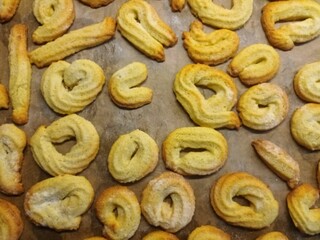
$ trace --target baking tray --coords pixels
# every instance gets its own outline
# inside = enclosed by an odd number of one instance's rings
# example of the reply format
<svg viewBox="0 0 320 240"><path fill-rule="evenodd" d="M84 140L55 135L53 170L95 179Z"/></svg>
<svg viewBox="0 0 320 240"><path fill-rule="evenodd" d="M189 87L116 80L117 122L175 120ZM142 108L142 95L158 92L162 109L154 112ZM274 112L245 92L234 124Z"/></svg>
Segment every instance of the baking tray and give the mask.
<svg viewBox="0 0 320 240"><path fill-rule="evenodd" d="M286 204L286 196L289 191L287 185L266 167L257 156L251 145L252 140L258 138L268 139L286 150L300 165L302 181L317 186L315 173L320 153L306 150L296 144L290 134L290 119L293 112L296 108L304 104L294 93L292 82L294 75L304 64L319 61L320 51L320 37L307 43L296 46L290 51L283 51L277 50L281 58L281 66L277 75L271 82L279 85L285 90L289 97L290 104L288 116L279 126L270 131L256 132L242 126L239 130L219 130L227 139L229 147L228 159L224 167L216 173L205 177L191 177L187 178L194 190L196 198L196 209L192 221L183 229L176 234L181 239L187 239L188 234L195 228L201 225L208 224L216 226L229 233L234 240L241 239L253 240L264 233L276 230L284 232L289 238L298 240L303 239L314 240L319 239L319 235L311 237L300 233L294 226L289 216ZM99 46L81 51L65 59L68 63L81 58L91 59L101 66L104 70L107 82L112 74L119 69L134 61L139 61L146 64L148 69L148 79L143 85L153 89L154 95L151 104L132 110L128 110L117 107L111 100L107 91L107 84L94 102L78 114L92 122L99 133L101 143L99 152L96 158L85 171L79 174L87 177L95 189L96 197L106 188L118 184L108 173L106 161L113 142L121 135L140 128L154 138L160 148L163 141L172 130L180 127L195 126L181 106L176 100L172 88L175 75L185 64L192 63L182 45L182 32L188 30L191 22L196 19L191 13L188 5L180 12L173 13L170 8L168 0L150 0L149 3L155 8L162 19L173 28L179 39L177 44L173 47L165 50L166 60L160 63L149 59L139 52L117 32L113 39ZM269 185L280 205L279 216L270 227L260 230L250 230L228 225L215 214L210 204L209 193L214 182L222 175L234 171L245 171L260 178ZM34 225L26 218L23 208L24 195L9 197L0 193L1 198L9 200L18 206L22 213L24 224L24 230L21 239L27 240L40 239L62 239L69 240L102 235L102 226L96 217L93 207L83 216L80 228L76 231L56 232L47 228L38 227ZM39 25L33 15L31 7L31 1L22 0L15 16L10 22L0 25L0 79L3 84L8 87L9 70L8 63L8 39L10 28L17 23L28 24L28 47L30 51L37 47L31 40L31 34ZM39 69L33 65L30 113L29 123L19 127L25 131L29 139L40 125L47 125L62 116L52 111L46 104L40 92L40 79L46 68ZM126 0L116 0L107 6L96 9L92 9L75 0L76 18L70 30L76 29L100 21L106 16L116 17L117 9ZM264 0L254 1L254 9L250 20L237 32L240 37L240 49L255 43L268 43L260 24L261 9L268 2ZM26 190L36 183L50 177L38 167L33 159L29 146L25 151L25 157L22 170L24 186ZM143 189L149 180L159 175L165 168L160 154L158 164L154 172L143 179L127 186L136 193L139 200ZM148 224L143 217L138 230L132 239L140 239L147 233L156 229ZM0 124L12 122L10 110L1 110ZM247 88L234 78L240 96ZM214 2L230 7L231 1L214 0ZM228 62L215 67L225 71L227 67ZM205 25L205 31L209 32L215 30ZM68 148L68 143L59 147Z"/></svg>

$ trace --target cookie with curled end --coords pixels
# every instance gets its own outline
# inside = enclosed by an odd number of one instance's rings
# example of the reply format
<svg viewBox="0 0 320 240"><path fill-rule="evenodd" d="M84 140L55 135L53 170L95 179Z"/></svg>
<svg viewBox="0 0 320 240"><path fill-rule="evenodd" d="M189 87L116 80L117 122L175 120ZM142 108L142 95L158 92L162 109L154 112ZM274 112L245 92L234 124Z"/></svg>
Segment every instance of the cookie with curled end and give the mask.
<svg viewBox="0 0 320 240"><path fill-rule="evenodd" d="M262 83L251 87L245 92L240 96L237 107L238 112L243 124L249 128L260 131L273 129L277 126L284 120L288 113L289 104L288 97L285 91L281 89L278 85L270 83Z"/></svg>
<svg viewBox="0 0 320 240"><path fill-rule="evenodd" d="M320 104L308 103L296 109L293 114L291 120L291 126L290 124L291 133L295 141L300 145L312 151L320 150L320 132L318 131L319 127L320 113Z"/></svg>
<svg viewBox="0 0 320 240"><path fill-rule="evenodd" d="M290 50L298 43L303 43L314 39L320 35L320 4L312 0L291 0L289 1L279 1L267 3L263 8L261 18L261 23L267 38L271 45L282 50ZM279 27L274 26L279 22L283 22L283 25Z"/></svg>
<svg viewBox="0 0 320 240"><path fill-rule="evenodd" d="M98 152L100 143L99 136L95 128L91 122L75 114L72 114L61 118L53 122L48 126L40 126L33 135L30 140L30 145L34 160L44 171L53 176L68 174L76 174L82 171L89 166L96 156ZM76 142L67 153L64 154L57 151L54 144L62 143L75 137Z"/></svg>
<svg viewBox="0 0 320 240"><path fill-rule="evenodd" d="M236 226L252 229L261 229L269 226L278 217L279 205L271 191L266 184L256 177L245 172L234 172L226 174L219 178L212 188L210 194L211 204L216 214L229 224ZM245 198L250 204L246 206L240 204L233 199L236 197Z"/></svg>
<svg viewBox="0 0 320 240"><path fill-rule="evenodd" d="M142 87L137 86L143 83L147 78L147 68L145 64L138 62L133 62L114 73L110 79L108 85L108 90L111 98L114 103L118 106L131 109L138 108L150 103L152 100L153 92L150 88Z"/></svg>
<svg viewBox="0 0 320 240"><path fill-rule="evenodd" d="M49 178L41 181L32 186L26 193L24 201L24 209L27 216L35 225L50 228L57 231L76 230L79 228L81 221L81 217L90 207L94 198L94 189L88 180L82 176L64 175Z"/></svg>
<svg viewBox="0 0 320 240"><path fill-rule="evenodd" d="M272 79L277 73L279 69L280 63L280 59L279 55L274 48L268 45L264 44L253 44L241 50L232 60L228 66L228 72L231 76L238 77L244 85L250 86L261 83L266 82Z"/></svg>
<svg viewBox="0 0 320 240"><path fill-rule="evenodd" d="M5 240L16 240L20 239L24 226L20 211L17 206L16 206L8 201L3 199L0 199L0 223L1 221L0 228L0 239Z"/></svg>
<svg viewBox="0 0 320 240"><path fill-rule="evenodd" d="M97 216L99 220L103 223L104 227L103 231L103 235L111 239L121 239L126 240L131 238L135 233L139 226L141 217L141 212L138 200L134 192L128 188L123 186L114 186L106 189L98 196L95 206Z"/></svg>
<svg viewBox="0 0 320 240"><path fill-rule="evenodd" d="M151 225L162 228L167 231L173 233L178 231L185 227L192 219L195 209L195 198L192 187L190 185L181 175L171 172L165 172L150 181L144 189L142 193L141 206L142 214Z"/></svg>
<svg viewBox="0 0 320 240"><path fill-rule="evenodd" d="M183 7L184 8L186 0L171 0L171 7L172 11L176 12L177 11L182 11Z"/></svg>
<svg viewBox="0 0 320 240"><path fill-rule="evenodd" d="M4 23L10 21L13 17L15 14L20 3L20 0L2 0L0 4L0 23Z"/></svg>
<svg viewBox="0 0 320 240"><path fill-rule="evenodd" d="M314 206L316 202L319 198L319 189L315 188L309 184L305 183L292 190L287 196L287 204L291 218L295 226L302 232L309 235L315 235L320 233L320 208L315 208Z"/></svg>
<svg viewBox="0 0 320 240"><path fill-rule="evenodd" d="M4 124L0 126L0 177L0 191L6 194L11 195L16 195L21 194L24 190L22 182L21 169L24 156L23 157L23 152L26 146L27 142L26 136L25 132L17 127L13 124Z"/></svg>
<svg viewBox="0 0 320 240"><path fill-rule="evenodd" d="M69 32L59 37L53 41L47 43L29 52L29 56L31 63L35 64L38 68L44 67L49 65L53 62L64 59L64 58L87 48L93 47L101 44L109 40L113 37L115 33L116 23L114 19L110 17L105 17L102 22L97 23L75 30Z"/></svg>
<svg viewBox="0 0 320 240"><path fill-rule="evenodd" d="M237 52L239 44L239 38L236 32L231 31L226 29L222 29L211 32L207 34L203 30L203 24L199 21L194 21L190 26L190 32L183 32L183 44L188 53L189 57L195 62L200 63L211 65L217 65L222 63L226 61L232 57Z"/></svg>
<svg viewBox="0 0 320 240"><path fill-rule="evenodd" d="M231 236L227 233L216 227L208 225L204 225L194 229L189 235L188 238L188 240L217 240L215 239L222 240L231 240Z"/></svg>
<svg viewBox="0 0 320 240"><path fill-rule="evenodd" d="M262 235L257 238L256 240L289 240L287 236L281 232L274 231L276 232L270 232Z"/></svg>
<svg viewBox="0 0 320 240"><path fill-rule="evenodd" d="M2 84L0 84L0 109L8 109L9 107L9 98L8 93L5 86Z"/></svg>
<svg viewBox="0 0 320 240"><path fill-rule="evenodd" d="M166 167L182 175L207 175L217 171L226 163L228 152L228 147L227 142L223 135L214 129L205 127L185 127L183 128L179 128L171 132L164 141L162 147L162 154Z"/></svg>
<svg viewBox="0 0 320 240"><path fill-rule="evenodd" d="M221 28L225 29L234 30L238 29L244 26L244 24L248 21L251 16L253 9L253 0L233 0L233 6L229 9L224 8L224 7L214 3L212 0L187 0L189 5L192 13L197 17L204 23L213 27L217 28Z"/></svg>
<svg viewBox="0 0 320 240"><path fill-rule="evenodd" d="M177 37L173 30L164 22L160 18L155 9L147 2L143 0L131 0L122 4L117 14L117 26L122 36L126 38L132 45L148 57L155 60L160 62L165 60L164 47L170 47L176 44L177 40Z"/></svg>
<svg viewBox="0 0 320 240"><path fill-rule="evenodd" d="M158 231L154 231L149 233L142 238L142 240L179 240L179 238L174 235L174 234L159 230Z"/></svg>
<svg viewBox="0 0 320 240"><path fill-rule="evenodd" d="M237 100L237 89L231 77L222 71L203 64L188 64L181 69L176 75L173 88L176 98L183 107L193 121L197 124L204 127L219 128L225 127L230 129L239 128L241 124L239 118L235 112L231 111ZM211 90L215 93L207 99L200 91L197 87L206 88Z"/></svg>
<svg viewBox="0 0 320 240"><path fill-rule="evenodd" d="M303 66L296 74L293 81L295 93L296 93L298 97L307 102L309 102L320 103L320 87L319 83L320 79L320 61L317 62L311 63L310 63Z"/></svg>
<svg viewBox="0 0 320 240"><path fill-rule="evenodd" d="M51 64L45 71L41 80L41 92L46 102L53 111L62 114L70 114L78 112L84 109L88 105L94 101L103 88L105 81L105 77L103 69L93 61L85 59L80 59L70 63L63 61L59 61Z"/></svg>
<svg viewBox="0 0 320 240"><path fill-rule="evenodd" d="M114 1L115 0L78 0L81 2L86 5L90 6L92 8L99 8L105 6L106 6L110 3Z"/></svg>
<svg viewBox="0 0 320 240"><path fill-rule="evenodd" d="M295 188L300 182L300 168L298 162L293 159L287 152L275 144L267 140L260 139L256 139L251 143L254 148L259 156L268 167L282 179L287 182L288 186L291 188Z"/></svg>
<svg viewBox="0 0 320 240"><path fill-rule="evenodd" d="M108 168L111 175L118 181L122 183L125 183L137 181L141 179L154 170L158 162L158 147L155 141L146 133L140 130L135 130L131 132L120 136L113 144L109 153L108 160Z"/></svg>

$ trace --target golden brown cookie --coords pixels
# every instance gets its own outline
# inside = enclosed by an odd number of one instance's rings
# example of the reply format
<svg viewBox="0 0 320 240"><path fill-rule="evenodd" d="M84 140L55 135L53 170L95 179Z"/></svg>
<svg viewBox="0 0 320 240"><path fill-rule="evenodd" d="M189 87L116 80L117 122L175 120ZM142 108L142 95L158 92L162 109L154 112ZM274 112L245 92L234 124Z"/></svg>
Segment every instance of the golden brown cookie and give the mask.
<svg viewBox="0 0 320 240"><path fill-rule="evenodd" d="M276 232L270 232L262 235L257 238L256 240L289 240L287 236L280 232L274 231Z"/></svg>
<svg viewBox="0 0 320 240"><path fill-rule="evenodd" d="M0 109L8 109L9 107L9 98L6 88L3 84L0 84Z"/></svg>
<svg viewBox="0 0 320 240"><path fill-rule="evenodd" d="M284 150L273 143L267 140L260 139L256 139L251 143L254 148L259 156L268 167L282 179L287 182L288 186L291 188L295 188L300 182L300 169L297 161L296 161Z"/></svg>
<svg viewBox="0 0 320 240"><path fill-rule="evenodd" d="M308 103L303 106L296 109L293 114L291 120L291 133L295 141L300 145L312 151L320 150L320 134L318 130L320 125L319 126L320 116L320 104Z"/></svg>
<svg viewBox="0 0 320 240"><path fill-rule="evenodd" d="M225 232L218 228L213 226L208 225L204 225L194 229L189 235L188 238L188 240L231 240L231 236Z"/></svg>
<svg viewBox="0 0 320 240"><path fill-rule="evenodd" d="M291 0L289 1L279 1L268 3L265 5L262 11L261 22L267 38L271 45L282 50L289 50L293 48L296 43L303 43L311 40L320 35L320 4L312 0ZM285 21L289 22L279 27L274 26L278 22L285 22Z"/></svg>
<svg viewBox="0 0 320 240"><path fill-rule="evenodd" d="M273 129L277 126L284 120L288 113L289 104L288 97L285 91L281 89L278 85L270 83L262 83L251 87L245 92L240 96L237 107L238 112L243 124L248 127L255 130L260 130L260 131Z"/></svg>
<svg viewBox="0 0 320 240"><path fill-rule="evenodd" d="M238 77L242 83L248 86L254 85L260 83L266 82L270 80L275 76L279 69L280 63L280 59L279 55L274 48L268 45L264 44L253 44L243 49L233 58L228 67L228 72L231 76Z"/></svg>
<svg viewBox="0 0 320 240"><path fill-rule="evenodd" d="M64 59L64 58L82 50L88 48L96 46L105 42L113 37L115 33L116 23L114 19L110 17L106 17L103 21L98 23L94 24L75 30L69 32L65 34L51 42L49 42L42 46L35 49L29 53L30 61L38 67L43 67L48 65L56 61Z"/></svg>
<svg viewBox="0 0 320 240"><path fill-rule="evenodd" d="M235 172L226 174L219 178L212 188L210 196L211 198L211 204L216 214L228 223L232 225L252 229L261 229L269 226L278 217L279 205L275 199L271 191L266 184L259 179L245 172ZM244 198L251 203L248 206L240 204L233 199L236 197Z"/></svg>
<svg viewBox="0 0 320 240"><path fill-rule="evenodd" d="M97 8L101 7L106 6L110 3L114 1L115 0L78 0L81 2L86 5L90 6L92 8Z"/></svg>
<svg viewBox="0 0 320 240"><path fill-rule="evenodd" d="M22 181L21 171L23 158L24 158L23 153L25 147L27 143L26 135L24 131L18 128L13 124L4 124L0 126L0 191L6 194L11 195L16 195L21 194L24 190L23 186Z"/></svg>
<svg viewBox="0 0 320 240"><path fill-rule="evenodd" d="M309 102L320 103L320 88L319 84L320 78L320 61L312 63L310 63L303 66L297 73L294 78L294 89L298 97L307 102Z"/></svg>
<svg viewBox="0 0 320 240"><path fill-rule="evenodd" d="M199 21L194 21L190 26L190 32L183 32L183 44L188 53L189 57L196 63L201 63L211 65L217 65L222 63L234 56L238 49L240 40L236 32L231 31L226 29L222 29L211 32L207 34L203 30L203 24Z"/></svg>
<svg viewBox="0 0 320 240"><path fill-rule="evenodd" d="M314 235L320 233L320 208L314 208L314 205L319 198L319 189L315 188L309 184L302 184L290 192L287 196L287 204L291 218L295 226L302 232L309 235Z"/></svg>
<svg viewBox="0 0 320 240"><path fill-rule="evenodd" d="M45 1L41 0L34 0L33 3L33 14L37 20L41 25L33 32L32 37L33 42L39 44L45 43L53 40L62 35L67 31L74 21L75 15L73 0L49 0Z"/></svg>
<svg viewBox="0 0 320 240"><path fill-rule="evenodd" d="M11 29L9 39L9 65L10 69L9 90L9 95L11 103L13 108L12 117L13 122L17 124L24 124L28 122L29 115L30 97L30 93L32 70L31 65L28 57L27 46L27 26L22 24L15 24Z"/></svg>
<svg viewBox="0 0 320 240"><path fill-rule="evenodd" d="M103 88L105 81L105 77L103 69L93 61L85 59L79 59L70 64L64 61L59 61L51 64L44 73L41 80L41 91L44 98L49 107L56 112L62 114L70 114L78 112L84 109L88 105L94 101Z"/></svg>
<svg viewBox="0 0 320 240"><path fill-rule="evenodd" d="M135 47L144 54L154 60L159 61L165 61L164 47L170 47L176 44L177 40L176 34L173 31L168 25L161 20L156 11L149 3L143 0L130 0L122 4L117 14L117 26L122 36L126 38Z"/></svg>
<svg viewBox="0 0 320 240"><path fill-rule="evenodd" d="M253 9L253 0L233 0L233 5L231 9L227 9L215 3L211 0L187 0L188 4L189 4L191 11L196 17L200 18L202 22L209 25L213 27L234 30L238 29L244 26L244 24L248 21L251 16Z"/></svg>
<svg viewBox="0 0 320 240"><path fill-rule="evenodd" d="M176 12L177 11L182 11L183 7L184 9L185 4L185 0L171 0L171 7L172 11Z"/></svg>
<svg viewBox="0 0 320 240"><path fill-rule="evenodd" d="M20 1L21 0L2 0L0 4L0 23L2 23L10 21L15 14L19 5Z"/></svg>
<svg viewBox="0 0 320 240"><path fill-rule="evenodd" d="M223 135L217 131L213 129L205 127L185 127L183 128L179 128L173 131L167 136L162 145L162 156L165 163L166 167L182 175L207 175L217 171L226 163L228 152L228 147L227 142Z"/></svg>
<svg viewBox="0 0 320 240"><path fill-rule="evenodd" d="M120 136L113 144L109 153L108 160L108 168L111 175L118 181L122 183L125 183L137 181L141 179L154 170L158 162L158 148L157 144L149 135L144 132L140 130L135 130L131 132Z"/></svg>
<svg viewBox="0 0 320 240"><path fill-rule="evenodd" d="M318 163L316 175L317 176L317 180L319 189L320 189L320 160Z"/></svg>
<svg viewBox="0 0 320 240"><path fill-rule="evenodd" d="M25 213L35 225L46 227L59 231L70 230L75 230L79 228L81 221L81 217L90 207L94 198L94 190L88 180L82 176L65 175L49 178L41 181L32 186L27 192L25 197L24 204Z"/></svg>
<svg viewBox="0 0 320 240"><path fill-rule="evenodd" d="M237 114L231 110L237 101L237 89L231 77L222 71L203 64L188 64L181 69L176 75L173 89L177 99L194 122L199 125L204 127L219 128L225 127L230 129L239 128L241 124ZM199 91L198 87L206 88L211 90L215 93L208 98L205 98L203 94Z"/></svg>
<svg viewBox="0 0 320 240"><path fill-rule="evenodd" d="M150 103L152 100L153 95L153 91L149 88L137 86L143 83L147 78L147 68L145 64L138 62L133 62L114 73L111 77L108 84L108 88L109 94L113 102L118 106L131 109L138 108Z"/></svg>
<svg viewBox="0 0 320 240"><path fill-rule="evenodd" d="M166 231L156 230L158 231L154 231L149 233L142 238L142 240L179 240L176 236L171 233L165 232Z"/></svg>
<svg viewBox="0 0 320 240"><path fill-rule="evenodd" d="M0 199L0 223L1 221L0 228L0 239L3 240L19 240L22 233L24 225L21 216L20 210L13 204L3 199Z"/></svg>
<svg viewBox="0 0 320 240"><path fill-rule="evenodd" d="M99 220L103 223L104 227L103 231L103 235L112 239L121 239L126 240L132 237L135 233L139 226L141 217L141 212L138 200L134 192L126 187L122 186L114 186L106 189L101 193L96 202L95 207L97 216Z"/></svg>
<svg viewBox="0 0 320 240"><path fill-rule="evenodd" d="M195 197L192 189L190 185L181 175L171 172L165 172L150 181L143 191L141 202L141 207L142 213L148 222L152 225L157 227L158 226L169 232L173 233L178 231L185 227L191 220L194 214L195 208Z"/></svg>
<svg viewBox="0 0 320 240"><path fill-rule="evenodd" d="M76 174L82 171L89 166L89 165L95 158L99 149L99 136L93 124L87 120L75 114L70 114L55 121L48 126L40 126L32 136L29 142L34 159L39 166L50 175L54 176L66 174ZM75 137L76 143L66 154L59 153L53 144L62 143Z"/></svg>
<svg viewBox="0 0 320 240"><path fill-rule="evenodd" d="M83 239L85 240L108 240L106 238L100 237L90 237L88 238Z"/></svg>

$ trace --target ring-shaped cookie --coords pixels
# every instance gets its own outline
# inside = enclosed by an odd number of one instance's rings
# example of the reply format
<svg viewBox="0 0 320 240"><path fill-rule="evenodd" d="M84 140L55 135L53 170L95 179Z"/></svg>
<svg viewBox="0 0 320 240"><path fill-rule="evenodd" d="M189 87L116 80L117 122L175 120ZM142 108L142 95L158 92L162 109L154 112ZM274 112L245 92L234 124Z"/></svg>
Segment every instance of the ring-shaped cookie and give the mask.
<svg viewBox="0 0 320 240"><path fill-rule="evenodd" d="M58 231L71 230L75 230L79 228L81 221L81 217L90 207L94 198L94 190L88 180L82 176L64 175L62 176L58 176L46 179L33 185L27 192L25 197L24 204L25 213L34 224L37 225L50 228Z"/></svg>
<svg viewBox="0 0 320 240"><path fill-rule="evenodd" d="M114 1L115 0L78 0L81 2L86 5L90 6L92 8L97 8L101 7L106 6L110 3Z"/></svg>
<svg viewBox="0 0 320 240"><path fill-rule="evenodd" d="M21 0L2 0L0 6L0 23L2 23L10 21L15 14L19 5L20 1Z"/></svg>
<svg viewBox="0 0 320 240"><path fill-rule="evenodd" d="M93 61L85 59L79 59L70 64L64 61L59 61L51 64L44 73L41 80L41 91L44 98L49 107L59 114L70 114L78 112L82 110L96 99L97 95L100 93L105 82L105 78L103 69Z"/></svg>
<svg viewBox="0 0 320 240"><path fill-rule="evenodd" d="M279 205L268 186L259 179L245 172L235 172L226 174L219 178L212 188L210 196L211 198L211 204L216 214L228 223L232 225L252 229L261 229L268 226L278 217ZM249 206L239 204L239 203L234 200L235 197L241 197L250 202Z"/></svg>
<svg viewBox="0 0 320 240"><path fill-rule="evenodd" d="M171 172L165 172L150 181L143 191L142 195L141 206L142 214L151 225L160 227L166 230L166 231L174 233L185 227L191 220L193 216L195 208L195 197L192 189L190 185L181 175Z"/></svg>
<svg viewBox="0 0 320 240"><path fill-rule="evenodd" d="M183 128L179 128L171 132L166 138L162 145L162 156L165 163L166 167L182 175L207 175L217 171L226 163L228 152L228 147L227 142L223 135L214 129L205 127L185 127Z"/></svg>
<svg viewBox="0 0 320 240"><path fill-rule="evenodd" d="M21 170L23 158L23 151L25 147L27 142L26 135L24 131L18 128L13 124L4 124L0 126L0 177L0 191L6 194L11 195L16 195L21 194L24 190L22 182Z"/></svg>
<svg viewBox="0 0 320 240"><path fill-rule="evenodd" d="M320 83L319 85L320 79L320 61L316 62L304 65L297 73L294 78L294 89L298 97L307 102L309 102L320 103Z"/></svg>
<svg viewBox="0 0 320 240"><path fill-rule="evenodd" d="M176 34L174 32L168 25L161 20L156 11L149 3L143 0L131 0L122 4L117 14L117 26L122 36L123 36L130 42L140 51L147 56L157 61L165 61L164 47L170 47L176 44L177 40Z"/></svg>
<svg viewBox="0 0 320 240"><path fill-rule="evenodd" d="M125 183L137 181L141 179L154 170L158 162L158 147L155 141L147 134L140 130L135 130L127 134L121 135L113 144L109 153L108 160L108 168L111 175L118 181L122 183Z"/></svg>
<svg viewBox="0 0 320 240"><path fill-rule="evenodd" d="M0 239L3 240L16 240L20 239L23 229L24 226L20 211L16 206L8 201L1 199L0 200L0 223L1 221L0 228Z"/></svg>
<svg viewBox="0 0 320 240"><path fill-rule="evenodd" d="M309 235L314 235L320 233L320 208L314 208L314 205L319 198L319 189L315 188L309 184L302 184L296 188L291 191L287 196L287 204L291 218L295 226L302 232Z"/></svg>
<svg viewBox="0 0 320 240"><path fill-rule="evenodd" d="M100 194L96 202L95 207L97 216L99 220L103 223L104 227L103 231L103 235L112 239L121 239L126 240L131 238L135 233L139 226L141 217L141 212L138 200L134 192L126 187L122 186L114 186L106 189Z"/></svg>
<svg viewBox="0 0 320 240"><path fill-rule="evenodd" d="M268 45L264 44L253 44L241 50L232 60L228 66L228 72L230 75L235 77L238 76L242 83L248 86L254 85L260 83L266 82L270 80L275 76L279 69L280 63L280 59L279 55L274 48Z"/></svg>
<svg viewBox="0 0 320 240"><path fill-rule="evenodd" d="M231 236L225 232L218 228L210 225L204 225L194 229L188 236L188 240L218 240L216 239L223 240L231 240Z"/></svg>
<svg viewBox="0 0 320 240"><path fill-rule="evenodd" d="M261 22L267 38L271 45L282 50L291 50L295 45L295 43L303 43L311 40L320 35L320 4L312 0L291 0L289 1L279 1L268 3L263 7L261 18ZM274 25L278 22L286 22L284 21L289 21L278 28Z"/></svg>
<svg viewBox="0 0 320 240"><path fill-rule="evenodd" d="M33 135L30 140L30 146L35 160L40 167L49 174L53 176L67 174L76 174L84 170L94 159L98 152L100 142L98 133L92 123L85 119L75 114L71 114L52 122L48 127L40 126ZM76 143L66 154L59 153L53 144L62 143L75 137Z"/></svg>
<svg viewBox="0 0 320 240"><path fill-rule="evenodd" d="M227 9L215 3L211 0L188 0L188 3L191 9L191 12L196 16L201 19L202 22L209 25L213 27L234 30L241 28L248 21L251 16L253 9L253 0L233 0L233 5L231 9Z"/></svg>
<svg viewBox="0 0 320 240"><path fill-rule="evenodd" d="M296 109L293 114L291 120L291 133L295 141L300 145L312 151L316 150L320 150L320 123L319 125L320 117L320 104L308 103L303 106Z"/></svg>
<svg viewBox="0 0 320 240"><path fill-rule="evenodd" d="M237 100L237 89L231 77L222 71L203 64L188 64L181 69L176 75L173 89L177 99L194 122L199 125L204 127L219 128L224 127L232 129L240 127L241 123L236 113L231 110L236 102ZM215 94L206 99L197 87L206 88L212 90Z"/></svg>
<svg viewBox="0 0 320 240"><path fill-rule="evenodd" d="M255 130L260 130L260 131L273 129L277 126L284 120L288 113L289 103L287 95L285 91L281 89L278 85L270 83L262 83L251 87L245 92L240 96L237 107L238 112L243 124L248 127Z"/></svg>
<svg viewBox="0 0 320 240"><path fill-rule="evenodd" d="M176 236L171 233L165 232L166 231L156 230L158 231L154 231L149 233L142 238L142 240L179 240Z"/></svg>
<svg viewBox="0 0 320 240"><path fill-rule="evenodd" d="M75 15L73 0L45 0L47 1L39 0L34 0L33 3L33 13L38 22L41 24L32 34L32 39L34 43L40 44L51 41L62 35L67 31L74 21Z"/></svg>
<svg viewBox="0 0 320 240"><path fill-rule="evenodd" d="M280 232L274 231L275 232L270 232L262 235L257 238L256 240L290 240L287 237L287 236Z"/></svg>
<svg viewBox="0 0 320 240"><path fill-rule="evenodd" d="M217 65L222 63L234 56L238 49L240 40L236 32L231 31L226 29L222 29L211 32L207 34L203 30L203 24L199 21L194 21L190 26L190 32L183 32L183 44L190 58L196 63L201 63L211 65Z"/></svg>

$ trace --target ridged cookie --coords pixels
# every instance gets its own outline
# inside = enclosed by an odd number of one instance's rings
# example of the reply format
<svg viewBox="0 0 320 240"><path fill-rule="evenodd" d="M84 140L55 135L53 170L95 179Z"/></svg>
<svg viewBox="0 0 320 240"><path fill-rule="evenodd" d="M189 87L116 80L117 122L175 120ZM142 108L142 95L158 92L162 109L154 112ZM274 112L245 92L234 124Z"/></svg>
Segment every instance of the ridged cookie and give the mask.
<svg viewBox="0 0 320 240"><path fill-rule="evenodd" d="M3 240L16 240L20 239L24 226L20 211L17 206L3 199L0 199L0 223L1 221L0 228L0 239Z"/></svg>
<svg viewBox="0 0 320 240"><path fill-rule="evenodd" d="M262 235L257 238L256 240L289 240L287 236L280 232L274 231L275 232L270 232Z"/></svg>
<svg viewBox="0 0 320 240"><path fill-rule="evenodd" d="M188 236L188 240L231 240L231 236L227 233L216 227L209 225L204 225L194 229Z"/></svg>
<svg viewBox="0 0 320 240"><path fill-rule="evenodd" d="M149 233L142 238L142 240L179 240L174 234L159 230L155 231Z"/></svg>
<svg viewBox="0 0 320 240"><path fill-rule="evenodd" d="M106 6L110 3L114 1L115 0L78 0L81 2L86 5L90 6L92 8L97 8L101 7Z"/></svg>
<svg viewBox="0 0 320 240"><path fill-rule="evenodd" d="M0 84L0 109L8 109L9 107L9 98L8 93L5 86L2 84Z"/></svg>
<svg viewBox="0 0 320 240"><path fill-rule="evenodd" d="M2 23L10 21L15 14L19 5L20 1L21 0L2 0L0 4L0 23Z"/></svg>

